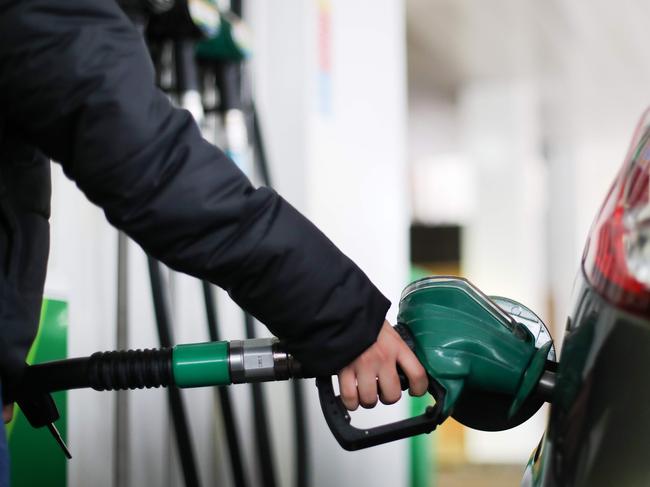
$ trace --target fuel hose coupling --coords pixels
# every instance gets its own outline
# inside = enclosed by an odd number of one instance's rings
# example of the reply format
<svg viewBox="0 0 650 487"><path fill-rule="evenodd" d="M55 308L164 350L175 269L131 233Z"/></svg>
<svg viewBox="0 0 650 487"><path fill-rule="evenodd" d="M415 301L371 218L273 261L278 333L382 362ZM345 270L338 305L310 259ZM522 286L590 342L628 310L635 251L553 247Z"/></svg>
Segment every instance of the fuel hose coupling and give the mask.
<svg viewBox="0 0 650 487"><path fill-rule="evenodd" d="M301 377L301 368L299 363L294 359L292 355L285 351L280 341L276 338L258 338L245 340L234 340L230 342L229 358L230 376L233 384L286 380L290 378Z"/></svg>
<svg viewBox="0 0 650 487"><path fill-rule="evenodd" d="M286 380L293 377L300 377L301 368L297 361L283 349L282 343L276 338L259 338L252 339L176 345L173 352L173 374L175 384L181 388Z"/></svg>

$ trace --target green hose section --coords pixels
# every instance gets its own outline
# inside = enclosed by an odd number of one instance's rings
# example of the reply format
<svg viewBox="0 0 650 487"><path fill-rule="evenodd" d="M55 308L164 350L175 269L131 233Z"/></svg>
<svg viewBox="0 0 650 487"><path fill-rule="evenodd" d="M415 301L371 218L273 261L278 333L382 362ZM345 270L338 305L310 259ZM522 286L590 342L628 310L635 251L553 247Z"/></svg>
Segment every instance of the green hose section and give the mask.
<svg viewBox="0 0 650 487"><path fill-rule="evenodd" d="M231 385L229 365L229 343L225 341L212 342L178 345L174 347L172 357L172 366L174 381L178 387L185 388L208 386Z"/></svg>

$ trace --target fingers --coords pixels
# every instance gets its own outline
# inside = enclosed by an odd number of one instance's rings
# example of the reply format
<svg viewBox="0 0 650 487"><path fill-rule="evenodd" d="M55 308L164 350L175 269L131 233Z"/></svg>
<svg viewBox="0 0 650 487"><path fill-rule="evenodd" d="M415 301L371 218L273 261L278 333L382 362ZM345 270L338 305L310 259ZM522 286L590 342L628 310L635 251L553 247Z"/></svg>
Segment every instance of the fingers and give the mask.
<svg viewBox="0 0 650 487"><path fill-rule="evenodd" d="M428 387L428 378L425 370L416 357L399 335L386 320L379 333L376 342L339 373L340 396L346 408L351 411L356 410L360 404L363 408L371 408L375 406L380 398L384 404L393 404L401 398L401 388L396 368L398 363L401 367L409 381L409 387L411 395L419 396L424 394Z"/></svg>
<svg viewBox="0 0 650 487"><path fill-rule="evenodd" d="M380 393L379 396L382 403L387 405L396 403L401 397L401 389L399 379L395 368L385 367L380 370L378 380L379 378L379 389Z"/></svg>
<svg viewBox="0 0 650 487"><path fill-rule="evenodd" d="M343 369L339 374L339 382L340 396L347 410L354 411L360 405L364 408L372 408L378 403L378 394L382 404L392 404L398 401L401 397L401 389L398 377L396 371L386 367L380 371L378 378L374 374L362 373L357 377L354 370L350 368Z"/></svg>
<svg viewBox="0 0 650 487"><path fill-rule="evenodd" d="M356 375L354 371L351 367L343 368L338 375L339 381L340 396L345 406L349 411L353 411L357 409L359 405L359 395L357 390Z"/></svg>
<svg viewBox="0 0 650 487"><path fill-rule="evenodd" d="M3 406L2 414L4 423L7 423L11 421L13 417L13 404L5 406Z"/></svg>
<svg viewBox="0 0 650 487"><path fill-rule="evenodd" d="M411 350L407 347L399 353L397 360L403 371L409 380L409 393L414 396L421 396L427 391L428 385L428 378L425 369Z"/></svg>
<svg viewBox="0 0 650 487"><path fill-rule="evenodd" d="M367 368L363 368L357 371L357 385L360 403L363 408L372 408L378 403L377 378L377 374L371 369Z"/></svg>

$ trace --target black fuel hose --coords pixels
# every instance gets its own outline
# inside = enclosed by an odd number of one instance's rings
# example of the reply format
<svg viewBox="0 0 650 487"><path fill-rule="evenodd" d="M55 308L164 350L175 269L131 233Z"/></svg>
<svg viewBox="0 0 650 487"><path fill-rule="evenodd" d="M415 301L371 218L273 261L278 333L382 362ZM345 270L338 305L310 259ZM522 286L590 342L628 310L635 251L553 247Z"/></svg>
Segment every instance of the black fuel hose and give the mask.
<svg viewBox="0 0 650 487"><path fill-rule="evenodd" d="M198 69L195 57L195 39L185 36L179 36L173 39L174 53L174 64L176 76L176 90L178 97L189 91L198 91L200 87ZM237 431L230 393L227 387L223 386L218 388L217 395L220 403L228 447L232 473L234 482L237 487L247 487L242 459L241 448ZM219 341L218 321L215 301L208 282L202 280L202 284L209 335L211 341Z"/></svg>
<svg viewBox="0 0 650 487"><path fill-rule="evenodd" d="M296 487L307 487L309 483L309 454L306 421L306 411L303 392L303 382L299 379L293 379L291 383L294 408L294 446L296 454L295 467L294 474ZM252 117L253 147L258 170L262 181L267 187L271 187L271 177L261 129L261 125L255 104L251 101L250 108Z"/></svg>
<svg viewBox="0 0 650 487"><path fill-rule="evenodd" d="M269 423L267 413L266 399L262 385L258 383L251 383L251 390L253 405L253 422L256 441L256 447L261 477L264 482L265 487L276 487L276 477L271 444ZM231 109L242 109L242 92L241 88L242 80L242 63L226 61L215 64L216 83L220 96L220 111L224 114ZM256 337L253 317L244 311L246 338L250 339Z"/></svg>
<svg viewBox="0 0 650 487"><path fill-rule="evenodd" d="M265 487L276 487L276 479L271 447L270 445L269 424L266 412L266 400L263 388L261 383L252 383L251 388L253 404L254 426L257 442L258 457ZM248 339L256 338L254 319L250 314L245 312L245 323L246 335Z"/></svg>
<svg viewBox="0 0 650 487"><path fill-rule="evenodd" d="M133 388L127 386L128 379L134 379L136 386L141 383L143 387L155 387L168 385L168 397L185 486L196 487L200 485L197 466L191 439L184 403L179 389L172 384L171 376L171 357L172 335L168 308L163 288L159 264L156 260L148 256L148 263L156 322L160 343L167 356L160 360L156 360L146 351L108 352L115 355L103 355L104 360L98 360L97 353L87 359L87 363L75 363L79 371L79 383L88 376L89 368L93 362L102 365L97 368L105 373L98 377L119 379L114 382L118 387L104 387L106 389ZM120 4L143 35L153 12L159 13L176 7L181 8L188 5L178 5L172 0L151 1L147 4L139 0L120 0ZM154 366L150 371L138 360L146 356L149 360L143 361ZM169 380L158 374L166 370L165 361ZM153 63L159 62L158 56L152 55ZM51 375L55 375L56 367L51 367ZM149 376L145 371L153 372L153 376ZM164 362L160 368L155 365ZM62 370L68 367L61 365Z"/></svg>
<svg viewBox="0 0 650 487"><path fill-rule="evenodd" d="M296 457L295 472L295 483L296 487L307 487L309 478L308 476L309 472L308 468L309 462L306 426L306 410L304 402L303 389L303 383L301 379L294 378L291 382L293 396L294 412L294 436Z"/></svg>
<svg viewBox="0 0 650 487"><path fill-rule="evenodd" d="M227 386L221 386L217 388L217 393L220 404L223 417L234 483L238 487L247 487L247 483L244 471L239 438L236 427L236 421L233 410L230 392ZM220 341L216 304L210 283L206 281L202 281L202 285L209 333L209 337L211 341Z"/></svg>
<svg viewBox="0 0 650 487"><path fill-rule="evenodd" d="M99 391L121 390L166 387L173 385L172 348L97 352L88 357L74 358L31 365L25 369L25 374L21 382L29 390L48 393L66 390L89 388Z"/></svg>
<svg viewBox="0 0 650 487"><path fill-rule="evenodd" d="M255 103L251 102L250 110L251 110L253 134L253 146L255 158L260 175L260 177L264 185L268 187L272 187L271 176L270 174L268 161L262 134L261 125Z"/></svg>
<svg viewBox="0 0 650 487"><path fill-rule="evenodd" d="M192 39L177 38L173 40L175 74L176 78L176 87L177 95L179 96L188 91L199 91L200 85L198 71L195 59L195 53L196 41Z"/></svg>
<svg viewBox="0 0 650 487"><path fill-rule="evenodd" d="M189 426L184 403L179 389L173 385L167 388L172 418L184 480L186 487L196 487L200 485L194 451L190 436ZM173 343L171 325L166 297L161 276L160 265L154 258L148 256L148 262L154 308L157 328L161 346L167 348L171 348Z"/></svg>

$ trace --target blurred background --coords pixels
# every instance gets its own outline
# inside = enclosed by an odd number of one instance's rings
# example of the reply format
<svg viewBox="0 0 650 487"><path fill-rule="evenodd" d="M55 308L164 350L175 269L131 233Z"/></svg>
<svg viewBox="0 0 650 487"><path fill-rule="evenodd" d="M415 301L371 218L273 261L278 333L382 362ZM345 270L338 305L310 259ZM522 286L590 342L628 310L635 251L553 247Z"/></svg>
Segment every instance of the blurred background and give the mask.
<svg viewBox="0 0 650 487"><path fill-rule="evenodd" d="M393 302L389 317L394 322L400 290L412 279L427 274L463 275L487 293L511 297L529 306L547 323L560 345L574 278L588 228L624 156L636 122L650 99L650 66L644 24L650 17L650 4L641 1L569 0L281 0L244 2L242 16L247 26L244 68L264 139L270 175L276 190L307 215L366 272ZM544 433L546 408L522 426L503 433L480 433L449 420L432 435L353 453L344 452L333 439L321 415L315 388L310 380L304 386L308 486L518 486L526 460ZM65 435L75 458L64 468L64 486L184 486L164 390L131 391L118 415L118 395L78 390L67 394ZM46 297L65 304L66 313L58 324L65 329L66 356L79 356L117 347L117 234L55 165L51 254ZM212 390L183 391L201 485L233 485L219 406ZM265 384L276 485L296 485L296 446L290 385ZM146 259L137 245L130 243L128 265L128 327L125 341L128 348L158 347ZM179 343L208 340L200 282L174 273L169 278L175 340ZM270 485L258 468L250 389L235 385L236 415L250 485ZM224 339L243 338L243 317L223 292L216 293ZM404 398L398 405L352 416L366 422L392 421L425 408L423 401ZM219 143L219 122L201 121L207 137ZM268 334L258 323L258 334Z"/></svg>

